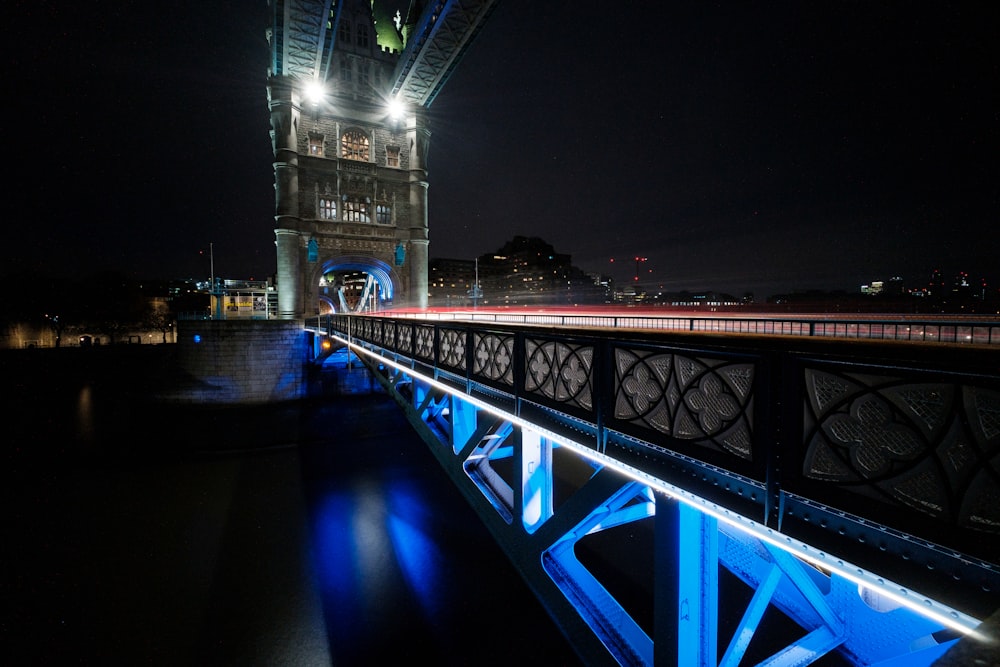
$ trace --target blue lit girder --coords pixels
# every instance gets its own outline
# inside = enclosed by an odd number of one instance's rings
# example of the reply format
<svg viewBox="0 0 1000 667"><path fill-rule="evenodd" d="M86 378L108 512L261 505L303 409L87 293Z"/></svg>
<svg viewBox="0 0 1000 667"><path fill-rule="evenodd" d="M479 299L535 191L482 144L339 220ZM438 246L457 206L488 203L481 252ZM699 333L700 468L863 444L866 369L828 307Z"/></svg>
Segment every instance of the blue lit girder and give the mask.
<svg viewBox="0 0 1000 667"><path fill-rule="evenodd" d="M792 541L763 526L712 511L711 503L633 470L586 447L546 431L434 377L422 375L404 362L337 338L356 352L403 408L431 450L588 664L738 666L751 645L765 644L770 656L757 664L779 666L808 665L832 651L855 665L930 665L957 641L955 630L973 633L975 618L959 625L902 603L892 582L866 573L862 579L849 573L863 571L845 562L841 571L808 563ZM578 560L574 547L585 536L638 521L653 521L655 537L654 630L650 637L600 581ZM559 449L578 455L592 466L594 472L569 501L554 509L554 452ZM742 617L729 636L720 636L720 578L723 567L752 591L743 609L726 609L728 618ZM757 633L769 608L776 609L801 628L801 635L789 644L772 648L773 639ZM581 640L575 629L582 623L593 636ZM593 654L595 645L603 648L603 655Z"/></svg>

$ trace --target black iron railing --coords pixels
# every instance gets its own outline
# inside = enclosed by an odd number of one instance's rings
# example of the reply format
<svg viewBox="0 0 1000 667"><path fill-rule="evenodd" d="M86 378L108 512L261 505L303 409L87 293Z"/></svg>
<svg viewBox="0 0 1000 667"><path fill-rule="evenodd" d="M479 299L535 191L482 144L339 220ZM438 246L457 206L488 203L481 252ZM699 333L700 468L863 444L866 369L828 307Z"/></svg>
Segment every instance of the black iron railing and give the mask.
<svg viewBox="0 0 1000 667"><path fill-rule="evenodd" d="M658 331L559 328L497 322L433 321L375 316L338 315L322 318L322 329L381 352L385 356L503 408L548 430L848 561L877 570L891 556L896 580L934 583L944 601L961 593L963 608L993 613L1000 590L1000 355L994 348L968 345L914 345L820 337L804 338L697 335Z"/></svg>

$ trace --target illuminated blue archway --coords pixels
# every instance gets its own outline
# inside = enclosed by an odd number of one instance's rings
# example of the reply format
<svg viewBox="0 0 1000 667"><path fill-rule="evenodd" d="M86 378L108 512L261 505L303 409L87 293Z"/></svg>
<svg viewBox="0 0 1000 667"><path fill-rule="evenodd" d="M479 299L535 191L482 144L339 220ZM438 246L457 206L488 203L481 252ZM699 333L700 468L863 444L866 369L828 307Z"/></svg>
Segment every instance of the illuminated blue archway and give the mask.
<svg viewBox="0 0 1000 667"><path fill-rule="evenodd" d="M326 260L319 266L315 275L315 279L320 288L319 301L333 312L363 311L374 296L378 310L392 303L396 290L396 282L392 268L388 263L373 257L344 255ZM363 278L363 286L361 296L352 304L344 296L344 279L352 274L361 274ZM358 279L354 277L354 283L359 284Z"/></svg>

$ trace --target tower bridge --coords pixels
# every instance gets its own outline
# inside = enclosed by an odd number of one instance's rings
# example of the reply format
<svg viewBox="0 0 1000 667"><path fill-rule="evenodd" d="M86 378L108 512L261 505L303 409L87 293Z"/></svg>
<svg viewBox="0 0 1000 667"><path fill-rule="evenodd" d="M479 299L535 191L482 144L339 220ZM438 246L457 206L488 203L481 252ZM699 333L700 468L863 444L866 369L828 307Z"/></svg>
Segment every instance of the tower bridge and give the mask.
<svg viewBox="0 0 1000 667"><path fill-rule="evenodd" d="M438 460L588 664L656 665L821 664L872 665L958 665L947 657L958 641L982 655L999 655L996 633L980 623L1000 609L1000 504L999 368L993 346L962 343L925 343L817 337L815 326L800 336L566 326L494 320L335 315L310 326L319 342L350 348L399 404Z"/></svg>
<svg viewBox="0 0 1000 667"><path fill-rule="evenodd" d="M274 156L278 313L284 320L326 315L313 329L317 340L351 348L387 390L588 664L737 665L748 659L768 665L804 665L835 657L844 665L931 665L959 641L988 646L981 622L1000 608L1000 468L1000 370L994 350L976 345L906 348L893 344L689 334L570 329L505 322L455 322L352 315L370 304L427 307L429 107L492 12L496 0L414 0L396 13L377 0L273 0L267 89Z"/></svg>
<svg viewBox="0 0 1000 667"><path fill-rule="evenodd" d="M268 34L271 56L267 84L275 174L275 228L277 255L278 315L284 318L365 308L373 303L423 307L427 305L428 237L427 187L428 109L495 6L495 0L412 1L393 12L394 3L365 0L271 0L272 24ZM349 290L347 283L357 285L359 273L364 299Z"/></svg>

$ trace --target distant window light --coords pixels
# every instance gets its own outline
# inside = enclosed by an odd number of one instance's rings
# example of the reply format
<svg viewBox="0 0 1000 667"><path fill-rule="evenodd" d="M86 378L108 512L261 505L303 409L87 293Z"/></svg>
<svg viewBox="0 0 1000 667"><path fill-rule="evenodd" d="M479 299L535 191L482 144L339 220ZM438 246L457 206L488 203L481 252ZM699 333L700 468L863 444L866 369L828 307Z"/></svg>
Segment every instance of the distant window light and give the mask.
<svg viewBox="0 0 1000 667"><path fill-rule="evenodd" d="M355 197L347 199L344 203L344 220L350 222L357 222L370 223L369 204L365 201Z"/></svg>
<svg viewBox="0 0 1000 667"><path fill-rule="evenodd" d="M324 155L323 136L310 135L308 139L308 151L309 155L321 157Z"/></svg>
<svg viewBox="0 0 1000 667"><path fill-rule="evenodd" d="M341 20L339 26L339 37L344 43L349 43L351 39L351 34L350 23L345 20Z"/></svg>
<svg viewBox="0 0 1000 667"><path fill-rule="evenodd" d="M329 198L320 198L319 203L319 218L326 220L335 220L337 212L337 203L335 199Z"/></svg>
<svg viewBox="0 0 1000 667"><path fill-rule="evenodd" d="M357 32L357 45L360 47L367 48L369 45L369 34L367 25L359 25Z"/></svg>
<svg viewBox="0 0 1000 667"><path fill-rule="evenodd" d="M386 146L386 166L388 167L399 168L400 164L400 148L393 146Z"/></svg>
<svg viewBox="0 0 1000 667"><path fill-rule="evenodd" d="M391 207L387 205L381 205L381 204L376 207L376 223L386 225L391 223Z"/></svg>
<svg viewBox="0 0 1000 667"><path fill-rule="evenodd" d="M341 139L341 158L368 162L370 158L370 143L367 135L360 131L356 130L351 130L344 133Z"/></svg>

